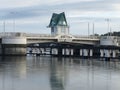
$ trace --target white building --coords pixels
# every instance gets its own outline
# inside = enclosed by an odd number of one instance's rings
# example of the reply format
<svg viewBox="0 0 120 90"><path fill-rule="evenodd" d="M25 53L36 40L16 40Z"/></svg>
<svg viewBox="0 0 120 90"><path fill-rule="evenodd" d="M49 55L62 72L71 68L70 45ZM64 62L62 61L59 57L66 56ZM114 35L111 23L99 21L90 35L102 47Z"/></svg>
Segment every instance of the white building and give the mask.
<svg viewBox="0 0 120 90"><path fill-rule="evenodd" d="M65 13L63 12L59 14L53 13L52 17L50 21L50 23L48 27L52 28L51 29L51 34L52 36L63 35L68 35L69 33L69 27L66 20Z"/></svg>

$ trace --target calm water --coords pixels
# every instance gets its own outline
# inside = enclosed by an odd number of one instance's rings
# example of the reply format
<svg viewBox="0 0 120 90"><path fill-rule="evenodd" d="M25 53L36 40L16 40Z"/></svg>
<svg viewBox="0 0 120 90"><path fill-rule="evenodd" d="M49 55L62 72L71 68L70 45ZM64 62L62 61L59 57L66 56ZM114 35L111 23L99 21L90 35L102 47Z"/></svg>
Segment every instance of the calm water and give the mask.
<svg viewBox="0 0 120 90"><path fill-rule="evenodd" d="M29 57L9 57L1 58L0 61L0 90L120 90L120 62L108 62L96 60L92 60L75 58L58 58L47 56L36 57L32 56L27 56Z"/></svg>

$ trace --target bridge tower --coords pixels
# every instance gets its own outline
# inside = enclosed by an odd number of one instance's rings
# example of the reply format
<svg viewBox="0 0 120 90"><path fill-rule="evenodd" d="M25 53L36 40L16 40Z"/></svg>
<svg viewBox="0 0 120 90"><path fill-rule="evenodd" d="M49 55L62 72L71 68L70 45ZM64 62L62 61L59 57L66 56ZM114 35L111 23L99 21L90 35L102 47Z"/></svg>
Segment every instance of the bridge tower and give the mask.
<svg viewBox="0 0 120 90"><path fill-rule="evenodd" d="M52 36L61 35L68 35L69 33L69 27L66 20L65 13L63 12L59 14L53 13L52 18L51 17L50 23L48 27L52 28L51 29L51 34Z"/></svg>
<svg viewBox="0 0 120 90"><path fill-rule="evenodd" d="M27 41L25 33L16 33L18 32L14 33L15 32L11 33L13 32L9 33L5 33L5 34L2 38L1 44L2 46L2 54L3 56L8 55L16 56L19 55L19 56L22 55L26 55L26 51Z"/></svg>

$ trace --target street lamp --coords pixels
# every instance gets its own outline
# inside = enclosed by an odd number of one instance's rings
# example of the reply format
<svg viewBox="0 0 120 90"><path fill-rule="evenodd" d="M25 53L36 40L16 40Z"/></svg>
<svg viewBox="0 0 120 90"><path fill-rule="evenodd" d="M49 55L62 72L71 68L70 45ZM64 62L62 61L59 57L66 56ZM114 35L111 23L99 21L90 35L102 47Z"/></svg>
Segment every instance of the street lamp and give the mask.
<svg viewBox="0 0 120 90"><path fill-rule="evenodd" d="M87 34L89 38L90 34L90 28L92 27L92 31L93 37L94 35L94 29L95 25L93 20L92 22L90 20L86 20L82 22L79 23L86 23L87 25ZM91 27L91 22L92 24L92 25Z"/></svg>
<svg viewBox="0 0 120 90"><path fill-rule="evenodd" d="M15 18L13 17L13 32L15 32ZM13 15L12 16L16 15L15 14L15 12L11 12L9 13Z"/></svg>
<svg viewBox="0 0 120 90"><path fill-rule="evenodd" d="M88 36L90 36L90 23L88 21ZM92 30L93 28L92 33L94 37L94 21L92 24Z"/></svg>
<svg viewBox="0 0 120 90"><path fill-rule="evenodd" d="M3 30L3 36L5 36L6 28L6 18L5 17L1 17L3 18L2 24Z"/></svg>
<svg viewBox="0 0 120 90"><path fill-rule="evenodd" d="M110 29L110 19L108 18L106 19L108 26L107 34L108 33L110 32L111 34Z"/></svg>
<svg viewBox="0 0 120 90"><path fill-rule="evenodd" d="M93 37L94 35L94 29L95 25L93 21Z"/></svg>
<svg viewBox="0 0 120 90"><path fill-rule="evenodd" d="M5 28L6 30L5 25L5 21L3 21L3 32L5 36Z"/></svg>
<svg viewBox="0 0 120 90"><path fill-rule="evenodd" d="M90 26L88 21L88 38L90 34Z"/></svg>

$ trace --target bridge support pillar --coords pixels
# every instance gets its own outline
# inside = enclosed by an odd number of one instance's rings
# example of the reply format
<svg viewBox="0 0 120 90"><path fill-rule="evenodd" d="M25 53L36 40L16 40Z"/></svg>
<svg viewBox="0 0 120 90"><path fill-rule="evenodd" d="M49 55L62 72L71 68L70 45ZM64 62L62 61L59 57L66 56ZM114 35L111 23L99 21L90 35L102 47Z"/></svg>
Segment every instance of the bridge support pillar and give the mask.
<svg viewBox="0 0 120 90"><path fill-rule="evenodd" d="M100 49L95 49L97 48L93 49L93 57L98 58L100 57Z"/></svg>
<svg viewBox="0 0 120 90"><path fill-rule="evenodd" d="M114 58L117 57L116 54L116 50L109 50L101 49L100 52L100 54L101 52L100 57L110 57Z"/></svg>
<svg viewBox="0 0 120 90"><path fill-rule="evenodd" d="M90 57L94 56L93 55L93 51L94 50L90 49Z"/></svg>
<svg viewBox="0 0 120 90"><path fill-rule="evenodd" d="M3 37L2 40L2 55L14 55L12 56L16 55L14 56L19 55L26 55L26 38L24 37Z"/></svg>
<svg viewBox="0 0 120 90"><path fill-rule="evenodd" d="M62 48L58 48L58 56L62 56Z"/></svg>
<svg viewBox="0 0 120 90"><path fill-rule="evenodd" d="M117 57L116 56L116 51L114 49L112 53L113 53L113 58Z"/></svg>
<svg viewBox="0 0 120 90"><path fill-rule="evenodd" d="M73 54L73 50L68 48L63 48L62 51L62 55L65 56L72 56Z"/></svg>
<svg viewBox="0 0 120 90"><path fill-rule="evenodd" d="M88 50L86 49L84 49L83 52L84 55L82 56L86 56L84 57L88 56Z"/></svg>
<svg viewBox="0 0 120 90"><path fill-rule="evenodd" d="M80 50L80 56L84 55L83 54L83 50L81 48Z"/></svg>
<svg viewBox="0 0 120 90"><path fill-rule="evenodd" d="M93 50L91 49L81 49L80 52L80 56L88 57L92 57L93 55Z"/></svg>
<svg viewBox="0 0 120 90"><path fill-rule="evenodd" d="M70 55L73 56L73 49L70 49Z"/></svg>
<svg viewBox="0 0 120 90"><path fill-rule="evenodd" d="M100 49L100 57L104 57L104 53L105 54L103 49Z"/></svg>
<svg viewBox="0 0 120 90"><path fill-rule="evenodd" d="M56 48L52 48L52 52L51 55L57 55L58 53L58 49Z"/></svg>
<svg viewBox="0 0 120 90"><path fill-rule="evenodd" d="M51 55L64 56L73 56L73 49L69 48L52 48L52 52Z"/></svg>
<svg viewBox="0 0 120 90"><path fill-rule="evenodd" d="M73 55L76 56L80 56L80 49L76 49L76 47L73 52Z"/></svg>
<svg viewBox="0 0 120 90"><path fill-rule="evenodd" d="M65 55L66 53L66 51L63 47L62 51L62 55Z"/></svg>

